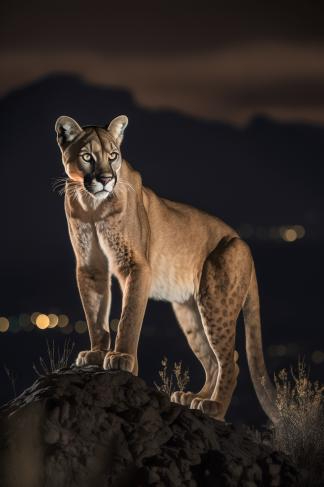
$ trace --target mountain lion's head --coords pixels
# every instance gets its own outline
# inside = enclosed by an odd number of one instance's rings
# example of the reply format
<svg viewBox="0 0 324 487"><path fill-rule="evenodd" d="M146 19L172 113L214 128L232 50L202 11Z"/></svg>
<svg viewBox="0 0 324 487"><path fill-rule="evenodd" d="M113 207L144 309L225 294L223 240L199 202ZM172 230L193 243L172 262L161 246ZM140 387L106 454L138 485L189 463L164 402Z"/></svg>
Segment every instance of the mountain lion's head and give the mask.
<svg viewBox="0 0 324 487"><path fill-rule="evenodd" d="M82 185L86 191L94 197L102 200L111 194L117 181L118 173L122 160L120 149L124 131L128 123L128 119L125 115L121 115L112 120L108 126L104 128L93 126L82 127L73 119L67 116L62 116L58 118L55 125L55 129L57 133L57 140L62 153L62 159L66 173L70 180Z"/></svg>

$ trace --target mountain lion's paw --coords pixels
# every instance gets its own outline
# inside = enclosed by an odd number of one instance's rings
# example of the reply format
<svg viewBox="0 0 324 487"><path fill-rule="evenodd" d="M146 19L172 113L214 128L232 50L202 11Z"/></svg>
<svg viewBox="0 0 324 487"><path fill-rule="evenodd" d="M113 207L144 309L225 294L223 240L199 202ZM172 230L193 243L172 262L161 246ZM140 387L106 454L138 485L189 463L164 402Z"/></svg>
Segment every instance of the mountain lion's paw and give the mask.
<svg viewBox="0 0 324 487"><path fill-rule="evenodd" d="M176 391L172 393L171 397L171 401L182 405L189 406L194 398L197 396L191 392L187 391L187 392L180 391Z"/></svg>
<svg viewBox="0 0 324 487"><path fill-rule="evenodd" d="M220 403L219 402L207 399L195 398L191 403L190 408L193 409L199 409L205 414L219 420L224 420L224 416L222 408Z"/></svg>
<svg viewBox="0 0 324 487"><path fill-rule="evenodd" d="M131 372L134 370L135 360L134 356L126 353L116 352L112 351L107 353L105 357L103 365L104 369L114 369L123 370Z"/></svg>
<svg viewBox="0 0 324 487"><path fill-rule="evenodd" d="M102 366L105 356L107 352L101 350L95 351L89 350L91 351L81 351L78 355L77 359L76 360L76 365L78 366L91 365L98 365Z"/></svg>

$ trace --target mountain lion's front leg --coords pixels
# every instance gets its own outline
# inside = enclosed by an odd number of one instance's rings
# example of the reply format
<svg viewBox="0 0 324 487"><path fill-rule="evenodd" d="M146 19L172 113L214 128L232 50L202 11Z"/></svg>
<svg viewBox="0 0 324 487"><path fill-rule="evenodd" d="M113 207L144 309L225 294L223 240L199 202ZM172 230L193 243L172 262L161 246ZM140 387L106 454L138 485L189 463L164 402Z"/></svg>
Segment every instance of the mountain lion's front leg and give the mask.
<svg viewBox="0 0 324 487"><path fill-rule="evenodd" d="M129 371L136 375L138 372L137 351L139 338L148 298L151 282L151 273L148 264L144 264L133 266L123 284L123 294L122 311L115 344L115 350L107 353L104 362L104 368L109 369L120 369Z"/></svg>
<svg viewBox="0 0 324 487"><path fill-rule="evenodd" d="M110 338L108 320L110 305L110 278L108 266L108 262L98 245L91 225L77 221L69 221L69 231L73 248L75 253L77 262L76 271L77 282L81 299L86 317L90 337L91 349L80 352L75 363L80 366L90 364L102 365L105 356L110 346Z"/></svg>
<svg viewBox="0 0 324 487"><path fill-rule="evenodd" d="M110 336L108 328L108 317L110 305L110 277L108 277L108 270L106 274L97 268L77 266L77 279L80 294L87 321L91 345L91 350L80 352L76 360L77 365L95 364L102 365L105 356L110 346Z"/></svg>

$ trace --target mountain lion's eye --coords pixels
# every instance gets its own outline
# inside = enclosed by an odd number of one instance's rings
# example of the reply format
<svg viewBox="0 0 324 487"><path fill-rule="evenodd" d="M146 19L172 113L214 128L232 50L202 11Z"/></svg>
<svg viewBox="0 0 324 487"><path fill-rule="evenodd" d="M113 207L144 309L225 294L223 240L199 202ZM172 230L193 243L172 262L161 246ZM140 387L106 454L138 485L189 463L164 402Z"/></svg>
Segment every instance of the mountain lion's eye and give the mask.
<svg viewBox="0 0 324 487"><path fill-rule="evenodd" d="M116 160L117 156L118 158L118 153L116 152L112 152L109 156L109 158L111 161Z"/></svg>
<svg viewBox="0 0 324 487"><path fill-rule="evenodd" d="M90 153L86 153L82 155L83 160L87 162L90 162L92 159L92 157Z"/></svg>

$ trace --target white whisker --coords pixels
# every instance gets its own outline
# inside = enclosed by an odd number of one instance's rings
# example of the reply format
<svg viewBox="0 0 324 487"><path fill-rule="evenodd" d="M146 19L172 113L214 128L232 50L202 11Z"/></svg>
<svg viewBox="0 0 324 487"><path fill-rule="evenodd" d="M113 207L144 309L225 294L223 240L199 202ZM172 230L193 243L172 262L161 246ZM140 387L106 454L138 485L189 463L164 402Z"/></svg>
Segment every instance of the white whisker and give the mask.
<svg viewBox="0 0 324 487"><path fill-rule="evenodd" d="M119 178L119 181L127 186L133 190L135 194L135 190L134 188L129 182L122 178Z"/></svg>
<svg viewBox="0 0 324 487"><path fill-rule="evenodd" d="M64 182L62 181L58 182L57 182L52 185L52 190L55 191L63 186L65 186L66 182L65 180Z"/></svg>
<svg viewBox="0 0 324 487"><path fill-rule="evenodd" d="M135 190L133 186L127 181L121 178L120 177L118 181L123 184L127 186L133 191L135 192Z"/></svg>

